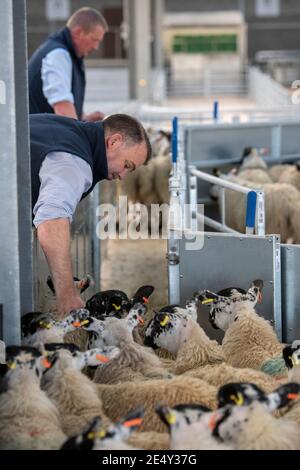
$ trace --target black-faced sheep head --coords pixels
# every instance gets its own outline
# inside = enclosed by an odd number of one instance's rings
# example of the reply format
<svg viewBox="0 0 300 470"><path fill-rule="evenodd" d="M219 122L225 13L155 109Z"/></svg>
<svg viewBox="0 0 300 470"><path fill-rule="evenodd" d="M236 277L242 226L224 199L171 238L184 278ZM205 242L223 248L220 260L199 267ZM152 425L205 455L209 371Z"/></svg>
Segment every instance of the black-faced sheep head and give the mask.
<svg viewBox="0 0 300 470"><path fill-rule="evenodd" d="M186 327L189 321L190 314L184 313L175 313L160 311L161 312L156 312L153 318L149 323L145 332L144 344L153 348L154 349L159 348L163 348L172 353L177 353L182 342Z"/></svg>

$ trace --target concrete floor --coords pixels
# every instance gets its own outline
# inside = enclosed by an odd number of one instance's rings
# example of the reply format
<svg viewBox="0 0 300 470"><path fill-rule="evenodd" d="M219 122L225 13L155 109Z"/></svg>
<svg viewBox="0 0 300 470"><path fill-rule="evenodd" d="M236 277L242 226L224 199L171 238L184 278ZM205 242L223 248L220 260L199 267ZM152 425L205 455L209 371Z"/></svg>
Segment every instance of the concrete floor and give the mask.
<svg viewBox="0 0 300 470"><path fill-rule="evenodd" d="M167 272L167 262L166 258L167 248L167 244L166 240L108 240L107 246L106 259L102 260L101 275L101 290L116 288L125 291L130 297L141 285L154 285L155 291L151 297L151 307L156 309L168 304L168 294L167 287L168 283Z"/></svg>

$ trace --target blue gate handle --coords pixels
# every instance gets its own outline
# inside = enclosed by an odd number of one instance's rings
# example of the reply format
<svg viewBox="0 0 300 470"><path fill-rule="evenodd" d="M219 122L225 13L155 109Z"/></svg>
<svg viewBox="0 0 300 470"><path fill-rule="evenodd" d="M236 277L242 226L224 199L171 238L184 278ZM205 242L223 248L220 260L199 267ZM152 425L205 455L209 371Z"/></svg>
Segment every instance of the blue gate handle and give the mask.
<svg viewBox="0 0 300 470"><path fill-rule="evenodd" d="M172 121L172 162L175 163L177 162L178 150L178 117L174 117Z"/></svg>
<svg viewBox="0 0 300 470"><path fill-rule="evenodd" d="M256 211L257 195L255 191L250 191L247 196L246 220L246 227L249 228L255 228L255 217Z"/></svg>
<svg viewBox="0 0 300 470"><path fill-rule="evenodd" d="M214 101L213 115L213 119L216 120L218 120L219 116L219 103L218 101Z"/></svg>

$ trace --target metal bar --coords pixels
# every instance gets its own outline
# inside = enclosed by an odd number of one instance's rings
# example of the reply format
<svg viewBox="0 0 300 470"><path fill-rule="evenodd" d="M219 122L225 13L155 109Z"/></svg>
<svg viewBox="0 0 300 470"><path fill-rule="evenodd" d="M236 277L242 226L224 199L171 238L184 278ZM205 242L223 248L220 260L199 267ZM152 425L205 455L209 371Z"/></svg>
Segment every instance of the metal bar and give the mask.
<svg viewBox="0 0 300 470"><path fill-rule="evenodd" d="M191 226L186 228L190 228L193 231L197 231L197 204L198 200L197 189L197 177L195 176L191 176L190 179L190 188L189 186L190 194L190 199L189 197L190 203L190 218Z"/></svg>
<svg viewBox="0 0 300 470"><path fill-rule="evenodd" d="M197 220L198 220L202 223L204 219L204 223L212 228L213 228L221 232L232 233L236 234L240 234L240 232L235 231L235 230L208 217L201 214L197 213Z"/></svg>
<svg viewBox="0 0 300 470"><path fill-rule="evenodd" d="M18 187L21 175L17 174L22 166L18 166L18 158L29 159L29 154L26 155L26 147L29 141L25 139L24 153L19 154L21 142L17 136L17 131L27 126L21 123L22 118L26 122L25 106L23 104L16 108L16 98L24 103L27 95L26 80L17 84L17 73L16 62L18 55L15 50L19 48L20 54L25 53L25 44L18 40L18 27L22 32L23 38L25 33L25 6L23 1L18 2L24 16L21 22L21 16L17 19L13 0L7 0L1 4L0 27L0 39L1 47L0 52L1 70L0 80L3 92L0 102L0 140L1 144L0 155L1 162L0 183L0 198L1 202L0 209L0 238L1 242L0 257L0 304L3 304L3 336L6 343L20 344L20 318L22 302L21 287L21 271L24 267L20 260L21 254L26 249L31 252L32 247L29 243L28 230L28 219L27 214L31 207L28 191L23 192L24 186ZM20 210L19 204L24 194L24 209L26 213L24 219L20 221ZM21 231L19 229L20 222L26 234L26 241L20 240ZM16 114L16 109L20 110L20 116ZM19 249L22 242L22 251Z"/></svg>
<svg viewBox="0 0 300 470"><path fill-rule="evenodd" d="M195 169L191 169L191 174L203 180L231 190L243 193L244 194L248 194L251 190L256 191L253 189L249 189L237 184L230 181L223 180L222 178L216 177Z"/></svg>
<svg viewBox="0 0 300 470"><path fill-rule="evenodd" d="M221 221L223 225L226 225L226 213L225 196L225 188L221 188L220 200L221 212Z"/></svg>

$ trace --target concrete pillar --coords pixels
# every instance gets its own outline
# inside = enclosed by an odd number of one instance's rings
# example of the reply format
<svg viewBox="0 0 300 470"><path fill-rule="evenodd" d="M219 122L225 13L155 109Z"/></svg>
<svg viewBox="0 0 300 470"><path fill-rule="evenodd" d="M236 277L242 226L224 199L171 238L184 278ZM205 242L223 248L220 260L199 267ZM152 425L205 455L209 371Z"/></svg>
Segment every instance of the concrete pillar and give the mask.
<svg viewBox="0 0 300 470"><path fill-rule="evenodd" d="M150 75L150 52L151 48L150 41L150 25L151 21L150 6L150 0L128 0L129 42L129 90L130 98L140 101L146 101L149 99Z"/></svg>

